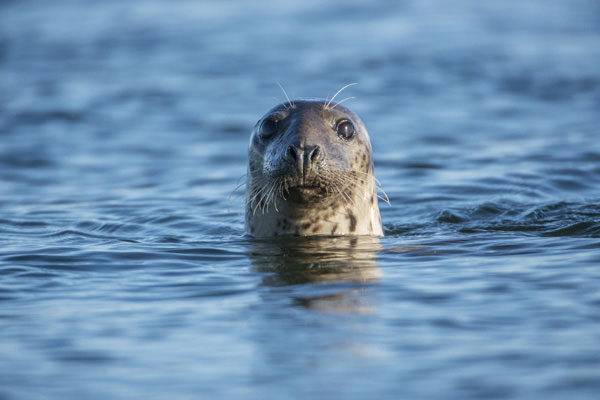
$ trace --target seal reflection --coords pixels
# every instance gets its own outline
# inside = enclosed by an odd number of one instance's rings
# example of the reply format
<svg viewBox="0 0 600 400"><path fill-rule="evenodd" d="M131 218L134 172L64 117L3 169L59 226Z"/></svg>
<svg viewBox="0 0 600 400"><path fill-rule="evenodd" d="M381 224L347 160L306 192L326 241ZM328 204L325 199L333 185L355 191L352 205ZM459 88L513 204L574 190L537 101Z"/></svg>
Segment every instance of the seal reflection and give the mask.
<svg viewBox="0 0 600 400"><path fill-rule="evenodd" d="M250 257L254 270L265 274L262 280L263 285L273 287L294 287L299 290L290 289L290 296L296 305L316 310L369 313L373 307L372 301L366 293L368 284L376 283L382 275L381 269L377 266L377 253L382 250L379 238L371 236L355 236L333 237L315 236L313 237L289 237L275 238L268 241L255 241L250 253Z"/></svg>

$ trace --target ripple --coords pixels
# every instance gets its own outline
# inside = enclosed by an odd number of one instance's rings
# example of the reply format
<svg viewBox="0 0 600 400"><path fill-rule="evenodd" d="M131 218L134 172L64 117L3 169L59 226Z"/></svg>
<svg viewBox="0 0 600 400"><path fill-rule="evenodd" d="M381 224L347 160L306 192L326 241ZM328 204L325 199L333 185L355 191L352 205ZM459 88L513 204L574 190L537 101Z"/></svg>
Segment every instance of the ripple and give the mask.
<svg viewBox="0 0 600 400"><path fill-rule="evenodd" d="M518 232L544 236L557 236L600 237L600 207L595 204L583 203L573 203L559 202L542 205L532 206L511 202L505 203L493 203L487 202L473 208L467 209L458 209L442 210L435 219L439 224L452 225L460 232L468 234L480 232Z"/></svg>
<svg viewBox="0 0 600 400"><path fill-rule="evenodd" d="M595 78L589 77L573 78L566 76L543 77L538 74L538 71L524 71L519 74L510 75L503 77L499 82L500 89L513 94L531 96L544 101L556 102L561 101L567 101L576 95L596 91L600 86L599 81Z"/></svg>
<svg viewBox="0 0 600 400"><path fill-rule="evenodd" d="M469 217L461 214L453 210L442 210L438 215L435 220L440 223L459 224L469 220Z"/></svg>
<svg viewBox="0 0 600 400"><path fill-rule="evenodd" d="M54 356L57 360L62 361L73 363L98 364L102 364L111 362L116 360L115 358L107 352L103 351L83 350L64 350L60 351L55 351Z"/></svg>
<svg viewBox="0 0 600 400"><path fill-rule="evenodd" d="M48 157L43 157L43 155L37 154L26 154L0 154L0 165L1 165L7 168L30 169L38 169L55 167L57 164L52 158Z"/></svg>
<svg viewBox="0 0 600 400"><path fill-rule="evenodd" d="M53 109L55 110L23 111L12 116L11 124L23 124L30 125L28 124L41 125L56 121L63 122L76 122L81 121L84 117L83 113L77 111L62 109Z"/></svg>
<svg viewBox="0 0 600 400"><path fill-rule="evenodd" d="M578 236L600 238L600 222L593 222L587 221L585 222L577 222L573 224L568 226L546 231L544 235L551 236Z"/></svg>
<svg viewBox="0 0 600 400"><path fill-rule="evenodd" d="M20 254L22 255L7 256L3 258L3 260L11 263L31 263L35 265L48 267L52 269L63 270L80 269L81 259L80 255L66 256L61 256L49 254Z"/></svg>
<svg viewBox="0 0 600 400"><path fill-rule="evenodd" d="M139 232L145 229L142 225L129 223L120 223L106 222L108 223L103 223L94 229L101 232L114 233L130 233Z"/></svg>
<svg viewBox="0 0 600 400"><path fill-rule="evenodd" d="M49 233L42 235L43 237L54 238L71 238L75 237L100 239L113 240L117 240L132 243L137 243L137 241L131 239L120 237L114 236L110 236L94 234L70 229L66 229L55 232Z"/></svg>

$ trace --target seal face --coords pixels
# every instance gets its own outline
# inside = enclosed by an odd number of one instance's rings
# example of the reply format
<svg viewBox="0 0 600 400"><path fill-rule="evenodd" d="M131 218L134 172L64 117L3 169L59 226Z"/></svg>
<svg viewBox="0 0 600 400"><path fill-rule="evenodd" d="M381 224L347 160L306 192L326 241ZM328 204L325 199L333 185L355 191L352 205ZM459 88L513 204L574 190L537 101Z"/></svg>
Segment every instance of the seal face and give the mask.
<svg viewBox="0 0 600 400"><path fill-rule="evenodd" d="M256 237L266 237L284 235L383 235L374 174L371 145L367 131L361 120L349 109L329 102L312 100L301 100L278 105L270 110L256 124L250 137L246 195L245 228L247 233Z"/></svg>

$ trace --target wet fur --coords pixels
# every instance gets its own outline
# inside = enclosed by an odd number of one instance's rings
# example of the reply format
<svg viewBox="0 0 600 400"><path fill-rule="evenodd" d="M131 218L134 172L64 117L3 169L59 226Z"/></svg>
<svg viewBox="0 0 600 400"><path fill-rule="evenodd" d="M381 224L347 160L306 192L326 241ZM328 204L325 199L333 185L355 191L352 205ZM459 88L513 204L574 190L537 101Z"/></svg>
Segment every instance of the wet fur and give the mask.
<svg viewBox="0 0 600 400"><path fill-rule="evenodd" d="M287 235L383 235L378 204L377 187L373 171L372 151L367 131L358 117L345 107L326 101L300 100L273 107L256 125L250 138L246 191L246 232L257 237ZM323 153L319 162L314 162L305 174L299 173L286 157L285 151L291 144L305 149L312 145L318 145ZM356 128L356 136L350 141L342 140L335 132L335 123L341 119L351 120ZM280 119L280 132L269 139L262 138L259 133L262 122L272 115ZM311 186L310 190L300 189L298 185Z"/></svg>

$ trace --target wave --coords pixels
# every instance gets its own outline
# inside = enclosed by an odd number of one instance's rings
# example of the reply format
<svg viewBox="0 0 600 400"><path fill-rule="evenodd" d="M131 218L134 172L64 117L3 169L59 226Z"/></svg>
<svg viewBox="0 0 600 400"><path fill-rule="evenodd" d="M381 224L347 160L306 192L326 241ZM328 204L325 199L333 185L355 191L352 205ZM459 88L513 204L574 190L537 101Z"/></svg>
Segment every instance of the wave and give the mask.
<svg viewBox="0 0 600 400"><path fill-rule="evenodd" d="M600 237L600 206L598 202L586 203L557 202L541 205L526 205L518 206L495 202L482 204L470 209L462 210L443 210L437 217L437 223L448 225L457 225L458 231L462 233L491 232L514 232L539 236L566 236L589 237Z"/></svg>
<svg viewBox="0 0 600 400"><path fill-rule="evenodd" d="M565 236L570 237L600 238L600 201L591 201L583 203L573 202L555 202L535 205L496 201L498 202L486 202L470 207L458 207L439 210L429 221L407 225L396 225L388 227L385 233L393 235L412 235L431 234L440 229L449 230L463 234L502 232L534 236L557 237Z"/></svg>

